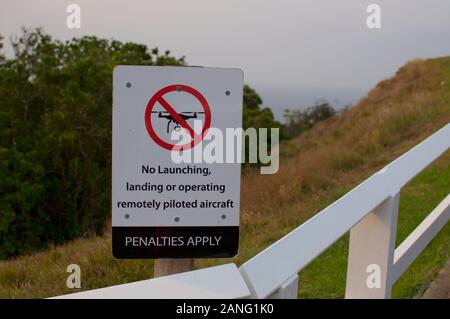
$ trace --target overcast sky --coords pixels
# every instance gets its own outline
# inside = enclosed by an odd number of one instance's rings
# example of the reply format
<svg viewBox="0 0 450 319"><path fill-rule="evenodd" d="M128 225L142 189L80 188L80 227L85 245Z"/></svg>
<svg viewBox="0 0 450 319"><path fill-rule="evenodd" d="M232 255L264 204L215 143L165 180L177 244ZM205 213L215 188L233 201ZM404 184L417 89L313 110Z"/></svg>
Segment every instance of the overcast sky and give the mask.
<svg viewBox="0 0 450 319"><path fill-rule="evenodd" d="M84 35L93 35L125 41L134 41L164 50L169 49L176 56L185 55L189 65L236 67L243 69L246 82L256 89L262 97L265 105L272 107L279 118L284 108L297 108L309 105L321 97L337 105L354 103L379 81L394 74L396 70L408 60L450 55L450 0L385 0L381 1L347 0L334 1L316 0L304 1L270 0L157 0L121 0L57 0L26 1L22 0L0 0L0 33L6 37L19 33L21 26L33 27L42 26L49 33L59 39L67 39ZM81 29L70 29L66 27L66 8L71 2L81 5ZM371 2L381 6L381 29L368 29L366 25L366 8Z"/></svg>

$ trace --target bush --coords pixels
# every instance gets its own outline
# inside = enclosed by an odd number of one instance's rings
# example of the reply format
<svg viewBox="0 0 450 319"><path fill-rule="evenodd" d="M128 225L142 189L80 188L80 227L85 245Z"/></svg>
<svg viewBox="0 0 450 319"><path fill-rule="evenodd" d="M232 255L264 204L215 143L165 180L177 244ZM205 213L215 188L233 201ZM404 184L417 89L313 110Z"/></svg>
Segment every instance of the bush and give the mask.
<svg viewBox="0 0 450 319"><path fill-rule="evenodd" d="M335 115L336 113L335 109L327 102L316 103L314 106L309 107L305 110L285 110L285 114L284 114L286 122L285 129L285 137L291 138L296 136L309 129L313 126L318 122L325 120Z"/></svg>

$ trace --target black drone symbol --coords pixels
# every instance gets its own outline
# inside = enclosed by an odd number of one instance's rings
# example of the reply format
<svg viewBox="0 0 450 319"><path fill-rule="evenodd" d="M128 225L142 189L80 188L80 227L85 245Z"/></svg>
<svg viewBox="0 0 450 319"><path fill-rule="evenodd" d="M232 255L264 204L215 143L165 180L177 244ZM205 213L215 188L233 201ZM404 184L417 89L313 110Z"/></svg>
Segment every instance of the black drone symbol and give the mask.
<svg viewBox="0 0 450 319"><path fill-rule="evenodd" d="M180 130L181 128L180 124L178 123L168 111L152 111L152 113L157 113L159 118L163 118L168 120L167 127L167 133L169 133L170 125L173 122L175 125L173 129L176 131ZM206 112L179 112L181 113L176 113L184 120L192 119L194 118L198 118L197 114L203 114Z"/></svg>

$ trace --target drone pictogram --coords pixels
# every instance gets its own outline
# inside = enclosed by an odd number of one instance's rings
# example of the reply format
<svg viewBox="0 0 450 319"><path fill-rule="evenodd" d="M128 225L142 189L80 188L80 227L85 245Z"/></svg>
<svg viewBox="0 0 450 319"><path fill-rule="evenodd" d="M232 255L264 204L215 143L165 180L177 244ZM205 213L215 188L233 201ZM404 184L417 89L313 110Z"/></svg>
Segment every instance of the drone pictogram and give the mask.
<svg viewBox="0 0 450 319"><path fill-rule="evenodd" d="M181 129L181 125L177 121L172 115L172 114L167 111L153 111L150 113L154 114L158 114L158 118L163 118L167 120L169 120L168 121L166 130L169 135L170 128L170 124L173 123L175 124L173 128L173 130L178 131ZM186 112L182 112L176 114L180 117L184 120L194 119L198 118L198 114L203 114L206 112L195 112L190 111Z"/></svg>

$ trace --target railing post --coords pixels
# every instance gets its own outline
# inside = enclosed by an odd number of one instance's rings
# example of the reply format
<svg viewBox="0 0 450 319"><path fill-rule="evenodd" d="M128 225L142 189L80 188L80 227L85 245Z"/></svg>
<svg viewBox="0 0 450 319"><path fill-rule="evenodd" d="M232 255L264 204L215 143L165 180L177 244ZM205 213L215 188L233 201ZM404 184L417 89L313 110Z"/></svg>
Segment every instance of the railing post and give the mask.
<svg viewBox="0 0 450 319"><path fill-rule="evenodd" d="M158 277L170 275L189 271L193 269L193 263L194 263L193 259L156 259L154 262L154 278Z"/></svg>
<svg viewBox="0 0 450 319"><path fill-rule="evenodd" d="M299 277L296 273L295 275L286 280L276 291L266 298L269 299L297 299L298 289Z"/></svg>
<svg viewBox="0 0 450 319"><path fill-rule="evenodd" d="M390 298L393 283L391 277L395 247L397 222L399 199L399 192L384 201L369 214L360 221L351 229L350 238L348 259L347 278L345 298Z"/></svg>

